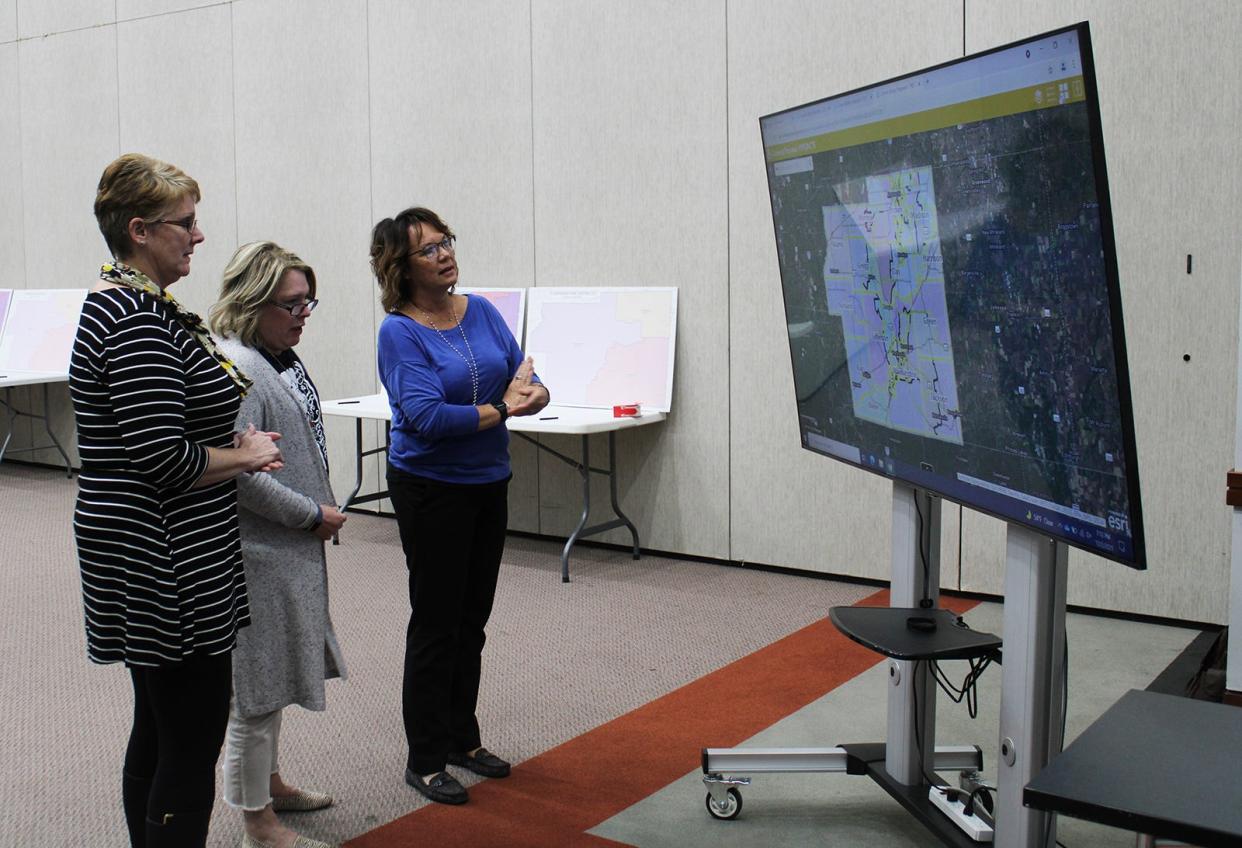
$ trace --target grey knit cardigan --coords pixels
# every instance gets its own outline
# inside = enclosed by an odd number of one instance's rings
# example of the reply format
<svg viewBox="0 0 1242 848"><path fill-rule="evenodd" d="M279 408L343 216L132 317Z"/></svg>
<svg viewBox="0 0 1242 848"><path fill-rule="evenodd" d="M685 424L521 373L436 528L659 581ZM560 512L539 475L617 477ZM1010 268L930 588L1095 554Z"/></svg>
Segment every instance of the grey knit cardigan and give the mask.
<svg viewBox="0 0 1242 848"><path fill-rule="evenodd" d="M240 630L232 661L235 708L241 716L258 717L294 703L314 711L325 709L324 679L345 676L344 662L329 615L326 560L323 542L310 531L320 504L336 504L306 413L292 390L259 352L233 339L222 339L219 347L255 383L242 401L236 427L241 431L252 422L260 430L280 432L284 467L275 472L242 475L238 481L239 516L246 580L251 606L251 626Z"/></svg>

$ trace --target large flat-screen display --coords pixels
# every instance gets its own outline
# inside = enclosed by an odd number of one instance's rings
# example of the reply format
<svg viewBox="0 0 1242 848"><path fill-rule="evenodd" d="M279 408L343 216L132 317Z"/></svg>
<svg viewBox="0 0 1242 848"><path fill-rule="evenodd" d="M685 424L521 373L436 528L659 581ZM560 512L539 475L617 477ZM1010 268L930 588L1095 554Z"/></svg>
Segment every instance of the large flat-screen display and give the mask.
<svg viewBox="0 0 1242 848"><path fill-rule="evenodd" d="M1085 23L760 118L803 446L929 491L1136 568L1146 567L1116 256L1089 31Z"/></svg>

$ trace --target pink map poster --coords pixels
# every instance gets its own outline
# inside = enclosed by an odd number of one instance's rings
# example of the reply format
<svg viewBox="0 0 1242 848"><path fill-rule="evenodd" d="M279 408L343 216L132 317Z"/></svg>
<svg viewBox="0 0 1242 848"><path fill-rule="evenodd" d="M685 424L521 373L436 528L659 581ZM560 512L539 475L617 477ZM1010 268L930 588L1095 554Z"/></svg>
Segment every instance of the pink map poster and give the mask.
<svg viewBox="0 0 1242 848"><path fill-rule="evenodd" d="M526 290L521 288L458 287L455 291L462 294L472 294L485 298L498 310L520 347L523 341L523 329L525 313L525 300Z"/></svg>
<svg viewBox="0 0 1242 848"><path fill-rule="evenodd" d="M5 321L12 295L12 290L8 289L0 289L0 336L2 336L5 324Z"/></svg>

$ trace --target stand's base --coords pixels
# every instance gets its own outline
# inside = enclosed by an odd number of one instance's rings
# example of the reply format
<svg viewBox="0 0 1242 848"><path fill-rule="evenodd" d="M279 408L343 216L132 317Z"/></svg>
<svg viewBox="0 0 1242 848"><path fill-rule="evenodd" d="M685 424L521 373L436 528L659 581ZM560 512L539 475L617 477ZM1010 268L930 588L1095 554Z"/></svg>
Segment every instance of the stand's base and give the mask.
<svg viewBox="0 0 1242 848"><path fill-rule="evenodd" d="M908 786L896 782L887 772L885 766L886 745L882 743L862 743L841 745L863 770L858 772L851 768L850 774L863 773L870 777L896 800L944 845L953 848L977 848L978 844L961 830L929 798L929 786L924 783Z"/></svg>
<svg viewBox="0 0 1242 848"><path fill-rule="evenodd" d="M899 784L889 775L885 767L886 747L885 743L857 743L830 748L774 749L739 748L701 750L703 779L708 791L708 811L717 819L733 819L741 809L740 787L750 785L750 778L727 773L789 773L832 772L870 776L945 845L951 848L977 848L979 842L969 837L929 799L927 783L910 786ZM935 770L960 770L973 777L983 768L982 751L976 746L944 746L935 748L932 760Z"/></svg>

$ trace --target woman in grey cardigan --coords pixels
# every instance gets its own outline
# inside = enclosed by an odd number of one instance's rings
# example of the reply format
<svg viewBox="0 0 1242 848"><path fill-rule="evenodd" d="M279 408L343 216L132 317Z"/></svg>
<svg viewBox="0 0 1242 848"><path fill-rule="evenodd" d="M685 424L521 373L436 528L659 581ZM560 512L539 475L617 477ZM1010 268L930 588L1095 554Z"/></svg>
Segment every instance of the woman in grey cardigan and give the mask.
<svg viewBox="0 0 1242 848"><path fill-rule="evenodd" d="M317 303L314 271L294 254L268 241L240 246L224 272L220 299L209 312L212 330L221 338L220 347L255 383L242 403L237 429L280 432L285 465L279 472L244 475L238 486L239 514L246 581L251 603L251 626L240 631L233 659L233 693L223 767L225 801L243 810L245 829L242 848L330 848L325 844L296 834L279 822L275 812L318 809L332 804L331 796L292 788L280 777L277 754L282 709L292 703L317 712L325 708L324 679L344 676L343 660L329 617L324 543L340 529L346 517L337 509L329 483L327 453L317 390L293 349L300 340L307 318Z"/></svg>

